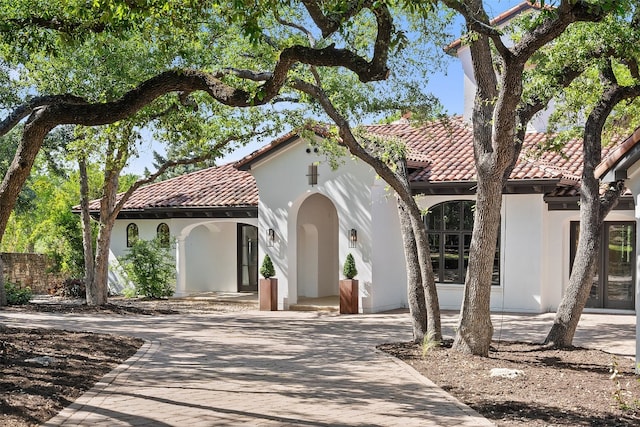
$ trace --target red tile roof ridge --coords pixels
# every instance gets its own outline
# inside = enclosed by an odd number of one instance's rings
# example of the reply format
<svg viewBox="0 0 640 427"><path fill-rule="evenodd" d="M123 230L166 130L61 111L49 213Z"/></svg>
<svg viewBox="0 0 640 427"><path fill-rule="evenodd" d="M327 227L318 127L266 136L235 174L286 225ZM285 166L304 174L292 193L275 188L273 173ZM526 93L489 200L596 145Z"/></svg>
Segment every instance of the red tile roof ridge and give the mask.
<svg viewBox="0 0 640 427"><path fill-rule="evenodd" d="M196 175L205 173L213 169L220 169L227 168L233 166L234 162L231 162L220 165L210 166L205 168L190 172L180 175L169 178L165 180L151 182L140 187L141 188L148 188L154 186L161 185L165 185L175 180L183 180Z"/></svg>
<svg viewBox="0 0 640 427"><path fill-rule="evenodd" d="M407 120L397 121L389 123L376 123L365 125L363 125L364 129L386 127L408 127L418 129L444 123L451 123L460 127L469 128L469 125L464 120L463 115L452 115L423 122Z"/></svg>

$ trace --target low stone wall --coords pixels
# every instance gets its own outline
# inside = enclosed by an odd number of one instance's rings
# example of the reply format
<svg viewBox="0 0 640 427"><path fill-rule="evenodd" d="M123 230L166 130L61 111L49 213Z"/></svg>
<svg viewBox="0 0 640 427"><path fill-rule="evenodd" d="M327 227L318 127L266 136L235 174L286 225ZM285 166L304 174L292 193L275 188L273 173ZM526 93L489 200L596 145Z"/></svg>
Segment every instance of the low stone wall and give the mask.
<svg viewBox="0 0 640 427"><path fill-rule="evenodd" d="M47 294L49 288L64 280L61 275L49 272L51 263L48 257L44 254L28 253L0 253L2 259L4 280L15 284L22 288L29 286L34 294Z"/></svg>

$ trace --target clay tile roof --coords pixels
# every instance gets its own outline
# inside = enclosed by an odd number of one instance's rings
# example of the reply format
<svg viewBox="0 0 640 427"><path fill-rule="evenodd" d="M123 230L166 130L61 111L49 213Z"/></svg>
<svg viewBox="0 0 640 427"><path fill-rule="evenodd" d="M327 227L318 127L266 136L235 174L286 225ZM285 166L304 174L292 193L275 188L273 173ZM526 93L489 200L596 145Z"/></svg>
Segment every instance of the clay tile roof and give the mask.
<svg viewBox="0 0 640 427"><path fill-rule="evenodd" d="M413 173L410 178L414 182L442 183L449 182L476 182L476 175L473 151L473 135L469 125L465 124L461 117L451 117L446 122L438 121L416 126L403 122L392 124L366 126L369 132L383 136L400 138L408 145L408 160L416 163L423 162L423 167ZM582 167L582 149L580 140L573 140L568 143L563 152L566 156L553 152L546 152L534 157L532 149L538 144L544 142L547 136L543 133L527 133L525 141L525 145L519 160L510 176L510 180L561 180L578 182Z"/></svg>
<svg viewBox="0 0 640 427"><path fill-rule="evenodd" d="M250 173L237 168L248 169L252 162L296 138L298 133L292 132L261 148L237 163L209 168L139 188L126 203L123 210L131 211L158 208L177 208L256 207L258 203L258 190L254 179ZM450 183L475 183L476 175L473 151L473 137L471 127L464 123L461 117L452 117L444 121L438 121L415 126L405 121L389 124L364 126L368 132L387 138L396 138L407 143L407 158L409 167L414 169L409 179L415 183L439 184ZM528 133L519 159L510 176L511 182L520 182L544 180L559 186L565 187L562 194L572 193L582 174L582 140L570 140L564 148L562 154L555 152L544 152L537 154L534 148L545 141L547 135L543 133ZM617 161L640 139L640 129L621 144L603 149L604 165ZM91 206L92 211L99 208L98 201L94 201ZM316 128L316 134L322 131Z"/></svg>
<svg viewBox="0 0 640 427"><path fill-rule="evenodd" d="M231 163L223 166L215 166L149 185L137 189L125 204L122 210L138 210L142 209L176 207L174 208L195 207L199 208L218 207L255 207L258 203L258 191L254 178L247 172L237 170ZM91 210L99 209L99 201L93 201L90 206Z"/></svg>

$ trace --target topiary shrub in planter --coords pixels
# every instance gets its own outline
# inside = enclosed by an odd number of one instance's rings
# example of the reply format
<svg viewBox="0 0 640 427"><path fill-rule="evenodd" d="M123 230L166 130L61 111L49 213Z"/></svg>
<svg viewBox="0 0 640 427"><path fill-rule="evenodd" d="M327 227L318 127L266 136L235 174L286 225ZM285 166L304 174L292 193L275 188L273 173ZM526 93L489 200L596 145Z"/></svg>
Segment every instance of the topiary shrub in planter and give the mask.
<svg viewBox="0 0 640 427"><path fill-rule="evenodd" d="M263 311L277 311L277 292L278 280L272 276L275 276L275 269L269 255L265 255L262 265L260 269L260 273L264 278L260 279L259 288L259 309Z"/></svg>
<svg viewBox="0 0 640 427"><path fill-rule="evenodd" d="M359 311L359 287L358 280L353 279L358 273L353 256L350 252L346 258L343 268L343 273L346 279L340 280L339 288L340 294L340 314L357 314Z"/></svg>

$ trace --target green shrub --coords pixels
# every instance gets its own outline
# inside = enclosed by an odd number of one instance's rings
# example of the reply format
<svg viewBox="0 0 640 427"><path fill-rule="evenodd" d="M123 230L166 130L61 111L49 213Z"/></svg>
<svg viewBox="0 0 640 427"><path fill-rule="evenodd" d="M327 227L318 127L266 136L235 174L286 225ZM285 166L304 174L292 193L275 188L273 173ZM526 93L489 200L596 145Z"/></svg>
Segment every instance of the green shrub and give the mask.
<svg viewBox="0 0 640 427"><path fill-rule="evenodd" d="M171 254L171 249L162 246L160 239L156 239L149 241L137 239L126 256L122 257L121 262L130 279L133 281L136 295L140 295L155 299L163 298L173 295L175 278L175 263Z"/></svg>
<svg viewBox="0 0 640 427"><path fill-rule="evenodd" d="M124 287L122 291L122 295L126 298L134 298L138 296L137 290L134 286L130 286L128 285Z"/></svg>
<svg viewBox="0 0 640 427"><path fill-rule="evenodd" d="M266 279L275 276L275 270L269 255L265 255L262 266L261 265L260 274Z"/></svg>
<svg viewBox="0 0 640 427"><path fill-rule="evenodd" d="M32 296L32 292L29 287L21 288L14 284L9 282L5 282L5 291L8 305L23 305L29 303Z"/></svg>
<svg viewBox="0 0 640 427"><path fill-rule="evenodd" d="M343 273L346 278L349 279L353 279L358 273L358 272L355 265L355 261L351 253L349 253L346 258L343 269Z"/></svg>

